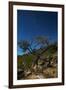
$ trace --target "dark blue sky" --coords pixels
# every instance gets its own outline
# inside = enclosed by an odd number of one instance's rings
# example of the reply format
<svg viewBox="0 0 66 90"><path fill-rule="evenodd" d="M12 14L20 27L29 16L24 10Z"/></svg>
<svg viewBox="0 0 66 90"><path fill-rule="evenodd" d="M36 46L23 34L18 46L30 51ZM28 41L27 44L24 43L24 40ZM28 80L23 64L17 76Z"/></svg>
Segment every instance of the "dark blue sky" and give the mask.
<svg viewBox="0 0 66 90"><path fill-rule="evenodd" d="M58 36L57 31L58 27L57 26L57 19L58 21L57 16L58 18L57 12L53 12L43 11L36 11L22 10L18 10L17 13L17 39L18 41L22 40L26 40L26 39L31 41L34 37L38 36L42 36L40 35L44 36L49 37L47 38L51 41L49 42L57 41L57 36L58 38L57 34ZM18 54L21 54L22 52L18 47L17 53L18 51Z"/></svg>

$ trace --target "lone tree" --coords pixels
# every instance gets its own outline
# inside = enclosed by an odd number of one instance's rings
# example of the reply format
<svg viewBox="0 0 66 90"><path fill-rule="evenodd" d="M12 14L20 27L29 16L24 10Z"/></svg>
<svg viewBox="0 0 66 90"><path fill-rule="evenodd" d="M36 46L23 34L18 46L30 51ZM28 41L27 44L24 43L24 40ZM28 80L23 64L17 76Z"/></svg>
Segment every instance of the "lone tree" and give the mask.
<svg viewBox="0 0 66 90"><path fill-rule="evenodd" d="M19 47L25 52L27 51L31 54L36 56L36 61L35 59L33 64L36 65L34 64L38 65L38 60L41 59L42 54L48 49L47 47L49 44L49 42L47 38L43 36L37 36L35 39L30 42L27 40L22 40L18 42ZM41 50L39 53L38 50Z"/></svg>

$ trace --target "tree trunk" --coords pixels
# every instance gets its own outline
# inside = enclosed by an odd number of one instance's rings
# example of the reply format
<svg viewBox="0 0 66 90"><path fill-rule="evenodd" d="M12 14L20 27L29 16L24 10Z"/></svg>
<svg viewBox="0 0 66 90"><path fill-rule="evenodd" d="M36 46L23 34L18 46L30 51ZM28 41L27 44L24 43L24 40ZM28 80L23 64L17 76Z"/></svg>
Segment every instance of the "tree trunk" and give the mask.
<svg viewBox="0 0 66 90"><path fill-rule="evenodd" d="M39 57L38 55L34 63L34 64L38 65L38 60L40 59L40 55Z"/></svg>

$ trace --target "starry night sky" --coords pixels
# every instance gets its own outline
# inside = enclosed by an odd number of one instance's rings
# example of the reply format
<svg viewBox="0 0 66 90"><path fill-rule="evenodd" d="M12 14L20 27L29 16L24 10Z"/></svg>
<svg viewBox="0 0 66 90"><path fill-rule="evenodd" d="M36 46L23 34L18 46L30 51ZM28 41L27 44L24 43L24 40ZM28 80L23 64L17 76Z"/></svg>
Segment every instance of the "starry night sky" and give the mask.
<svg viewBox="0 0 66 90"><path fill-rule="evenodd" d="M38 11L24 10L18 10L17 13L17 41L23 40L27 40L31 41L34 37L39 36L44 36L48 37L49 41L52 42L57 41L58 35L57 37L58 33L57 31L58 29L58 25L57 27L58 21L57 22L58 19L58 15L57 14L59 13L55 12L42 11ZM18 56L19 55L23 53L21 49L18 47L17 52Z"/></svg>

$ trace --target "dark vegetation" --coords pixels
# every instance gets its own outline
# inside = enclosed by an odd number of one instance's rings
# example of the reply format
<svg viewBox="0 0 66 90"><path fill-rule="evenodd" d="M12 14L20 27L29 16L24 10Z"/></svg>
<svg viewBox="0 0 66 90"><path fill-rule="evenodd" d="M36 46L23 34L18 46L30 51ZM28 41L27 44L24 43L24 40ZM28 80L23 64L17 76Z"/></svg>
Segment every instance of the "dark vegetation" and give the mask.
<svg viewBox="0 0 66 90"><path fill-rule="evenodd" d="M19 55L17 58L17 78L18 80L23 79L34 79L49 78L56 78L57 76L57 71L58 73L57 68L57 63L58 65L57 58L57 42L51 43L49 42L47 38L42 36L40 36L36 37L33 41L32 39L32 42L26 41L28 40L23 40L18 42L19 47L23 50L24 54L25 55ZM29 53L24 53L27 52Z"/></svg>

